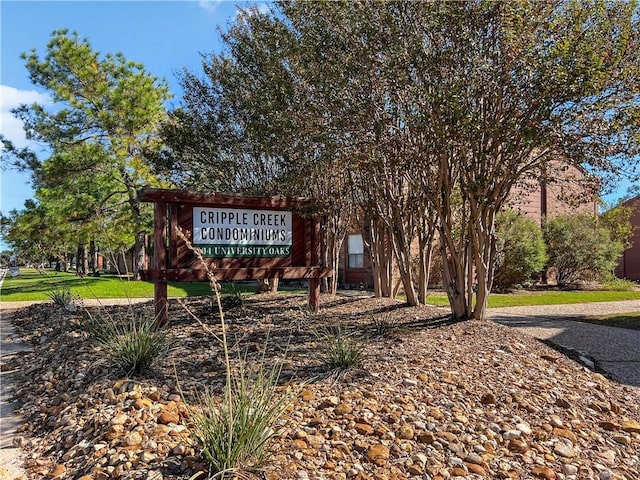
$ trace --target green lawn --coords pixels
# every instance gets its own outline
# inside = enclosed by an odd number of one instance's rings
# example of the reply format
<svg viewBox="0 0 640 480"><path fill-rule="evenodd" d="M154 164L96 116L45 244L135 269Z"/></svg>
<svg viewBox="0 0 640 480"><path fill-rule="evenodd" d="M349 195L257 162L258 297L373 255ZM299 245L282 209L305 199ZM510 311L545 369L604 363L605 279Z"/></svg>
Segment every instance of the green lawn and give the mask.
<svg viewBox="0 0 640 480"><path fill-rule="evenodd" d="M632 313L616 314L599 316L589 317L583 320L579 320L590 323L629 329L640 330L640 312L634 312Z"/></svg>
<svg viewBox="0 0 640 480"><path fill-rule="evenodd" d="M55 286L67 285L73 293L83 298L128 298L153 297L153 282L132 282L113 275L79 278L75 274L50 271L40 275L36 269L21 269L21 276L14 278L6 276L0 294L0 301L48 300L48 294ZM512 294L492 294L489 299L489 307L566 304L640 299L640 291L625 292L613 291L520 291ZM208 284L204 282L174 282L169 284L168 293L171 297L210 295L211 291ZM428 296L428 303L433 305L448 306L448 301L446 295L434 294ZM255 285L238 285L245 292L255 292ZM223 285L223 292L230 287Z"/></svg>
<svg viewBox="0 0 640 480"><path fill-rule="evenodd" d="M640 291L623 292L617 291L520 291L520 292L505 294L491 294L489 298L489 307L502 307L517 306L566 304L630 300L640 299ZM440 306L447 306L449 303L446 295L429 295L427 301L428 304Z"/></svg>
<svg viewBox="0 0 640 480"><path fill-rule="evenodd" d="M99 298L129 298L154 297L154 285L150 282L144 282L130 281L117 276L104 274L99 277L89 277L79 278L75 274L51 271L41 274L36 269L26 269L22 268L20 276L12 278L7 274L0 292L0 301L16 301L49 300L48 293L57 286L67 285L74 294L86 299ZM182 297L189 296L210 295L211 291L208 282L174 282L169 284L168 293L169 297ZM247 291L255 291L255 286L241 286Z"/></svg>

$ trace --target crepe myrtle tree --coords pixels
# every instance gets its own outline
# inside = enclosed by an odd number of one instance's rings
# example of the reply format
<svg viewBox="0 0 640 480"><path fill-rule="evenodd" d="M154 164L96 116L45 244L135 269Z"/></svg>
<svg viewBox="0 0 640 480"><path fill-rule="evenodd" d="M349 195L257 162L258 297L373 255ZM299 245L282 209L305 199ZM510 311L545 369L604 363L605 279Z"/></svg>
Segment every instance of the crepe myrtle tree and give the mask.
<svg viewBox="0 0 640 480"><path fill-rule="evenodd" d="M67 177L68 182L97 173L103 176L102 188L108 186L109 192L104 197L127 206L130 222L127 228L135 239L135 257L134 274L136 278L144 263L144 249L145 223L149 214L139 200L138 191L145 186L162 186L141 155L142 148L152 149L158 146L156 130L165 113L163 102L170 97L166 83L150 75L141 64L128 61L119 53L102 55L93 50L88 40L66 30L54 31L42 57L34 50L23 55L31 81L46 92L54 102L50 108L39 104L22 105L13 111L14 115L23 121L27 138L48 144L54 156L66 154L67 163L57 165L59 177ZM18 167L33 170L40 169L40 162L26 151L14 151L13 160ZM100 154L86 156L74 154L83 144L101 150ZM74 195L73 190L58 189L60 195Z"/></svg>
<svg viewBox="0 0 640 480"><path fill-rule="evenodd" d="M591 175L618 175L630 169L638 152L639 58L638 50L640 13L636 2L561 1L465 2L362 3L337 6L287 1L283 9L298 31L321 16L331 16L325 27L332 36L318 36L315 45L306 45L316 58L316 78L322 78L323 68L334 59L340 63L350 89L316 89L324 92L326 128L345 133L356 159L369 158L382 163L352 162L363 174L408 176L422 198L421 208L435 212L445 286L455 318L484 318L492 282L496 251L495 216L506 204L513 186L529 178L549 180L575 164ZM326 44L339 45L340 56L326 55ZM310 55L307 69L312 70L314 57Z"/></svg>
<svg viewBox="0 0 640 480"><path fill-rule="evenodd" d="M421 120L424 139L432 139L433 150L418 149L417 171L433 176L439 180L423 190L437 214L444 282L455 318L484 318L492 284L496 253L495 216L505 206L513 186L524 179L557 176L567 165L577 165L594 174L615 175L632 166L638 151L637 112L640 95L638 46L640 17L637 4L632 2L566 1L520 2L435 2L421 5L423 22L413 22L416 35L411 43L413 66L408 75L421 85L415 121Z"/></svg>

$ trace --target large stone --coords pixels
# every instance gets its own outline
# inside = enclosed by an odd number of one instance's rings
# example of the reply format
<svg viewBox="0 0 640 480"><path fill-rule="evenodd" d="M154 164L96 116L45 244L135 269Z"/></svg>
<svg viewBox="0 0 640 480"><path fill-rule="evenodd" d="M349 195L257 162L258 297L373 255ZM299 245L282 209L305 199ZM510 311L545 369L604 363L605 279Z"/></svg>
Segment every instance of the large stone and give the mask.
<svg viewBox="0 0 640 480"><path fill-rule="evenodd" d="M483 405L495 404L497 400L495 394L491 393L492 392L487 392L482 395L480 401Z"/></svg>
<svg viewBox="0 0 640 480"><path fill-rule="evenodd" d="M417 439L421 442L427 444L431 444L435 441L435 437L433 433L429 431L425 432L422 432L418 434Z"/></svg>
<svg viewBox="0 0 640 480"><path fill-rule="evenodd" d="M514 439L509 441L508 446L508 450L517 453L523 453L528 450L528 446L527 443L521 440L517 439Z"/></svg>
<svg viewBox="0 0 640 480"><path fill-rule="evenodd" d="M414 437L414 430L412 426L408 424L403 424L398 431L397 436L401 439L408 440L412 440Z"/></svg>
<svg viewBox="0 0 640 480"><path fill-rule="evenodd" d="M621 429L627 432L632 433L640 433L640 423L634 420L626 420L621 422Z"/></svg>
<svg viewBox="0 0 640 480"><path fill-rule="evenodd" d="M386 445L380 444L374 444L367 450L366 455L366 459L371 462L379 466L386 464L389 459L390 455L390 450Z"/></svg>
<svg viewBox="0 0 640 480"><path fill-rule="evenodd" d="M125 436L125 444L128 446L132 446L139 445L143 442L143 438L139 431L132 431Z"/></svg>
<svg viewBox="0 0 640 480"><path fill-rule="evenodd" d="M547 480L553 480L556 478L556 474L554 470L548 467L537 467L533 469L531 473L536 477L541 478Z"/></svg>
<svg viewBox="0 0 640 480"><path fill-rule="evenodd" d="M575 445L576 445L578 440L576 435L572 432L569 430L562 428L555 427L553 431L553 434L557 436L565 438L569 440Z"/></svg>
<svg viewBox="0 0 640 480"><path fill-rule="evenodd" d="M64 478L67 470L65 466L61 464L57 464L50 473L49 478L53 479L57 479Z"/></svg>
<svg viewBox="0 0 640 480"><path fill-rule="evenodd" d="M562 457L569 458L577 457L577 453L574 449L562 442L559 442L554 445L554 450L553 448L554 453Z"/></svg>
<svg viewBox="0 0 640 480"><path fill-rule="evenodd" d="M162 424L168 425L169 424L177 424L179 421L179 416L172 412L166 410L162 410L160 414L158 416L158 422Z"/></svg>
<svg viewBox="0 0 640 480"><path fill-rule="evenodd" d="M467 468L469 472L474 473L478 475L485 476L487 475L487 472L483 466L478 464L472 463L464 463Z"/></svg>
<svg viewBox="0 0 640 480"><path fill-rule="evenodd" d="M344 415L349 414L353 411L353 407L349 404L344 402L342 402L335 407L334 412L335 414L340 416Z"/></svg>
<svg viewBox="0 0 640 480"><path fill-rule="evenodd" d="M373 434L374 430L373 427L367 424L359 423L357 423L354 427L355 430L360 434L364 435L368 435Z"/></svg>

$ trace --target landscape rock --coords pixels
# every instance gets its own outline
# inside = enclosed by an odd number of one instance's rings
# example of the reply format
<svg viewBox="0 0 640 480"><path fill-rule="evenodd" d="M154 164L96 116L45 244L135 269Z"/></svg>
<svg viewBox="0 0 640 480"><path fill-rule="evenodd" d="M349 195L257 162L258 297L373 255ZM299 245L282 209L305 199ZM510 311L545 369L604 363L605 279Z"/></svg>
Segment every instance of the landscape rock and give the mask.
<svg viewBox="0 0 640 480"><path fill-rule="evenodd" d="M235 369L244 355L254 365L286 358L287 372L279 387L294 392L292 405L273 427L271 463L264 476L272 480L371 480L421 478L436 480L484 479L625 480L640 479L640 389L619 384L589 370L547 346L506 327L480 320L428 328L430 320L442 317L442 310L428 307L408 307L388 299L357 298L345 300L325 297L317 319L299 327L306 296L276 295L249 299L242 311L228 313L228 333L234 340L231 355ZM19 429L30 479L58 478L158 480L206 478L207 467L194 442L191 417L205 385L218 401L222 398L225 376L220 345L173 300L170 304L172 354L142 375L130 378L112 368L82 328L83 311L59 314L44 306L30 307L15 317L21 339L34 345L34 352L22 355L13 375L16 385L15 395L24 423ZM392 315L398 326L392 337L368 337L364 359L358 367L336 375L325 370L318 360L319 338L313 332L337 323L354 332L371 332L371 311ZM208 299L190 299L189 308L211 328L218 328ZM121 314L124 308L108 308L111 315ZM152 304L139 307L153 316Z"/></svg>

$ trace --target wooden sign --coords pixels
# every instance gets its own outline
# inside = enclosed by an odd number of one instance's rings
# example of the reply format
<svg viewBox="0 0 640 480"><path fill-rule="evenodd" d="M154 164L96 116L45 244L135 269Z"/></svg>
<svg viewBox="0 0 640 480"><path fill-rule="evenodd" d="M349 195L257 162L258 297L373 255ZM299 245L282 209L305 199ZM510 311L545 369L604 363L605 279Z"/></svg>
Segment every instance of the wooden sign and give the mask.
<svg viewBox="0 0 640 480"><path fill-rule="evenodd" d="M167 320L167 281L208 281L207 269L220 281L274 278L309 280L309 305L316 312L319 304L319 278L333 275L333 269L320 266L320 219L307 214L310 202L279 197L253 197L213 193L207 194L179 190L147 189L140 194L141 201L154 202L154 254L150 269L141 272L144 279L153 281L157 321L165 324ZM179 229L202 255L205 265L178 235Z"/></svg>

